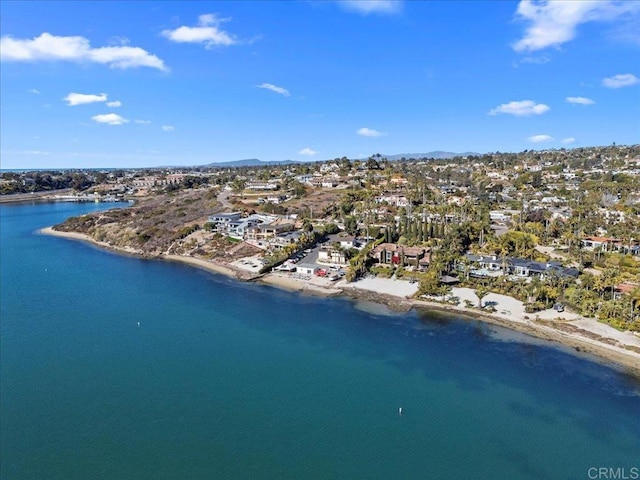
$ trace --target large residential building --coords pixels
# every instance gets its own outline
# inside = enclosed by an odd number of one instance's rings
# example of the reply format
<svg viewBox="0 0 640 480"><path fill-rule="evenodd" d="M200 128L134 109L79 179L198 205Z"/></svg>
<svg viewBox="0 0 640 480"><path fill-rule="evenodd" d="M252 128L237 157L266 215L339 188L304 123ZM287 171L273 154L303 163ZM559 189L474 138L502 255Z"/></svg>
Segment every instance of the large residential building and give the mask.
<svg viewBox="0 0 640 480"><path fill-rule="evenodd" d="M388 265L402 265L413 266L417 268L424 267L425 263L423 260L427 260L426 265L428 265L428 249L421 247L409 247L393 243L384 243L377 245L369 254L381 264Z"/></svg>

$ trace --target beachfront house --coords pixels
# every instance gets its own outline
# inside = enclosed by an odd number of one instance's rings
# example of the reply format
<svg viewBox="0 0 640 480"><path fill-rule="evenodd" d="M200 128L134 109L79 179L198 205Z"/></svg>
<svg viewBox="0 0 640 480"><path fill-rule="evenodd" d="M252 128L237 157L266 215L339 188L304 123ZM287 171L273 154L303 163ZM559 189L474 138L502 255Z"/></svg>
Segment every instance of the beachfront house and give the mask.
<svg viewBox="0 0 640 480"><path fill-rule="evenodd" d="M496 256L476 255L468 253L465 256L466 260L469 261L473 268L469 274L473 277L486 277L497 276L508 272L508 259L504 258L499 258Z"/></svg>
<svg viewBox="0 0 640 480"><path fill-rule="evenodd" d="M314 264L306 263L300 263L296 265L296 272L305 275L315 275L319 268L319 266Z"/></svg>
<svg viewBox="0 0 640 480"><path fill-rule="evenodd" d="M270 222L267 220L262 223L253 225L248 228L244 239L257 242L265 241L282 233L293 230L294 225L292 223Z"/></svg>
<svg viewBox="0 0 640 480"><path fill-rule="evenodd" d="M561 263L556 261L540 262L525 259L505 257L476 255L467 253L465 257L471 264L473 268L470 272L470 276L477 278L492 277L503 275L509 275L521 278L541 277L542 279L552 277L570 277L577 278L580 272L576 269L563 267Z"/></svg>
<svg viewBox="0 0 640 480"><path fill-rule="evenodd" d="M280 233L269 239L269 245L278 249L286 246L294 244L297 242L299 242L302 237L303 233L301 230L296 230L292 231L288 231L283 233Z"/></svg>
<svg viewBox="0 0 640 480"><path fill-rule="evenodd" d="M347 259L345 251L340 249L336 249L331 247L324 247L319 250L318 255L318 261L322 263L335 264L345 265L347 263Z"/></svg>
<svg viewBox="0 0 640 480"><path fill-rule="evenodd" d="M375 259L379 264L386 265L394 265L413 266L420 269L420 262L428 254L427 249L420 247L409 247L393 243L383 243L376 246L370 253L371 257Z"/></svg>
<svg viewBox="0 0 640 480"><path fill-rule="evenodd" d="M284 222L276 224L277 217L268 215L254 214L247 217L242 217L241 213L237 212L215 214L208 217L209 222L213 224L215 231L236 239L245 240L263 240L282 232L287 231L293 228L292 224Z"/></svg>

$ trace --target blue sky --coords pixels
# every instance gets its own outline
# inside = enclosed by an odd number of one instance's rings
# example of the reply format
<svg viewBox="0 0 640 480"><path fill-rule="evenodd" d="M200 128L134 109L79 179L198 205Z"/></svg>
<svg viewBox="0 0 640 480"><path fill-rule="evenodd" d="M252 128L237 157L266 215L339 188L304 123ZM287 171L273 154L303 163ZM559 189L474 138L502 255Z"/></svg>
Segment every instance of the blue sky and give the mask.
<svg viewBox="0 0 640 480"><path fill-rule="evenodd" d="M640 2L620 1L445 1L322 1L152 2L1 2L0 132L1 168L130 167L201 164L250 158L266 160L319 160L340 157L360 158L373 154L419 153L436 150L484 152L640 143Z"/></svg>

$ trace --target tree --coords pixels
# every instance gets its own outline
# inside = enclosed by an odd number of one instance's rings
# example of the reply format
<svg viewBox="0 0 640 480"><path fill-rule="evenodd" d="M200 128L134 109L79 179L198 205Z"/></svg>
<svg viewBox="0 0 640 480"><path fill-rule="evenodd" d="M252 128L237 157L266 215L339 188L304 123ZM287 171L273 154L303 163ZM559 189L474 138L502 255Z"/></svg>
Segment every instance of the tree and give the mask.
<svg viewBox="0 0 640 480"><path fill-rule="evenodd" d="M482 309L483 307L482 303L482 299L490 293L489 289L485 286L481 285L475 289L474 292L476 295L478 299L478 308Z"/></svg>
<svg viewBox="0 0 640 480"><path fill-rule="evenodd" d="M430 270L427 274L423 276L419 283L419 287L418 292L421 295L436 295L440 293L439 285L440 287L439 277L438 273L434 270Z"/></svg>
<svg viewBox="0 0 640 480"><path fill-rule="evenodd" d="M601 299L605 297L606 293L609 293L609 299L613 299L615 286L619 283L620 280L618 271L612 268L608 268L600 275L596 278L595 283L595 290L599 291Z"/></svg>
<svg viewBox="0 0 640 480"><path fill-rule="evenodd" d="M314 228L312 224L309 219L304 219L302 227L302 229L305 233L309 233L313 232Z"/></svg>
<svg viewBox="0 0 640 480"><path fill-rule="evenodd" d="M345 228L346 231L351 235L356 235L358 228L357 219L353 216L350 216L346 217L344 222Z"/></svg>
<svg viewBox="0 0 640 480"><path fill-rule="evenodd" d="M242 179L237 178L233 181L232 185L232 189L235 193L239 193L243 191L245 187L246 182Z"/></svg>
<svg viewBox="0 0 640 480"><path fill-rule="evenodd" d="M339 232L340 231L339 227L335 224L333 223L329 223L324 226L324 233L328 235L334 234Z"/></svg>
<svg viewBox="0 0 640 480"><path fill-rule="evenodd" d="M352 212L354 208L354 204L351 200L347 198L340 203L339 207L341 212L342 212L343 216L347 216L348 215Z"/></svg>
<svg viewBox="0 0 640 480"><path fill-rule="evenodd" d="M301 183L297 181L296 181L292 183L293 193L296 197L301 198L305 196L307 192L305 186Z"/></svg>
<svg viewBox="0 0 640 480"><path fill-rule="evenodd" d="M366 168L370 170L375 169L380 169L379 163L378 162L375 158L371 157L369 157L366 162L365 164Z"/></svg>

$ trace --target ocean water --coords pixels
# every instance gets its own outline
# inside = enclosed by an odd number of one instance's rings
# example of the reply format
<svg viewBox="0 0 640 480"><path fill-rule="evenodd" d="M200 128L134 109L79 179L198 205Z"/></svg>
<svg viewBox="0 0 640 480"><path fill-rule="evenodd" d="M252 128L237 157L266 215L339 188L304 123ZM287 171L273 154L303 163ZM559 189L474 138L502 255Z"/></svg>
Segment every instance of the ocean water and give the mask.
<svg viewBox="0 0 640 480"><path fill-rule="evenodd" d="M616 370L527 337L471 321L414 312L398 315L378 307L341 298L319 299L252 284L245 284L184 265L117 255L80 242L37 234L38 229L105 205L81 204L0 205L0 478L5 479L132 479L299 478L394 479L528 479L595 478L593 468L616 468L627 475L640 466L640 383Z"/></svg>

